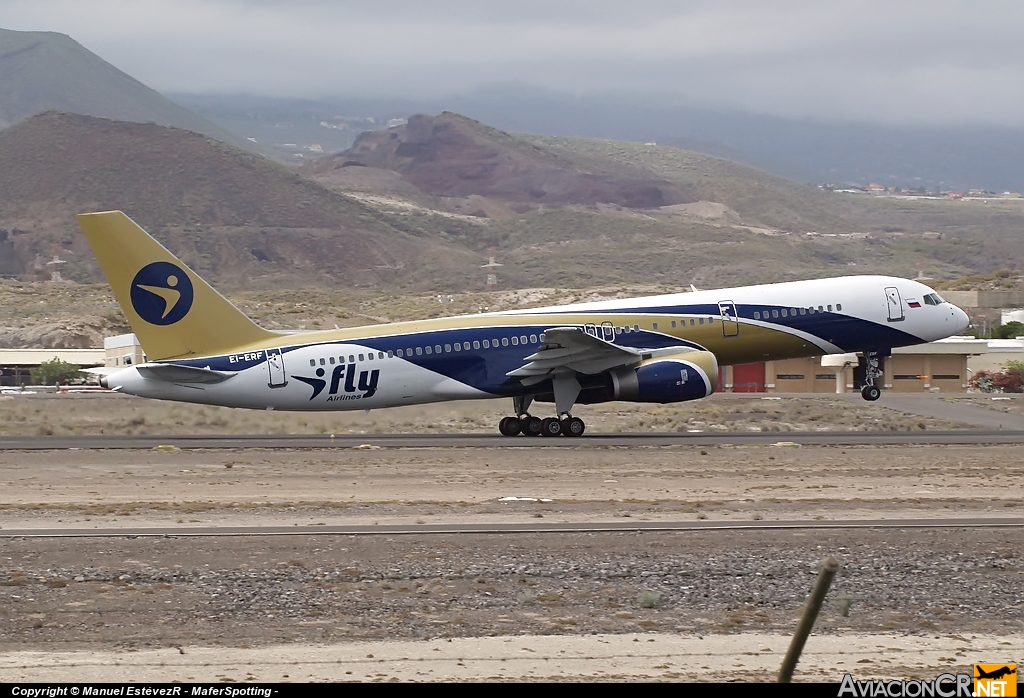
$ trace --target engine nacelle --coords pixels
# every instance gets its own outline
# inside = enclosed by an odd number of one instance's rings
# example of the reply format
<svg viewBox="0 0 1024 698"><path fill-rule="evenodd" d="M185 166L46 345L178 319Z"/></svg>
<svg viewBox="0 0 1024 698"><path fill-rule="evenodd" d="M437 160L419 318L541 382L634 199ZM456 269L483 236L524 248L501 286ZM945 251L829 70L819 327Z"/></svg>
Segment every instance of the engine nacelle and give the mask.
<svg viewBox="0 0 1024 698"><path fill-rule="evenodd" d="M618 369L611 373L613 400L659 403L669 403L700 399L711 395L717 387L718 373L718 362L713 353L705 351L693 351L646 360L638 367Z"/></svg>

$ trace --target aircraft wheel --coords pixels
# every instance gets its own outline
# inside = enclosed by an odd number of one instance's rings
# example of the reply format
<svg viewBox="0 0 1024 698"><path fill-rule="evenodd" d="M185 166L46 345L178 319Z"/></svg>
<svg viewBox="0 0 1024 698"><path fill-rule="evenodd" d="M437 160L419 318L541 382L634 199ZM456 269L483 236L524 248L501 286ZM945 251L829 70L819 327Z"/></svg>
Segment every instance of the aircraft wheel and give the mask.
<svg viewBox="0 0 1024 698"><path fill-rule="evenodd" d="M876 386L872 385L863 386L862 393L863 400L871 401L875 401L879 399L882 391Z"/></svg>
<svg viewBox="0 0 1024 698"><path fill-rule="evenodd" d="M555 418L546 418L542 420L541 433L544 436L548 436L553 437L558 436L562 433L561 422Z"/></svg>
<svg viewBox="0 0 1024 698"><path fill-rule="evenodd" d="M521 420L521 429L523 434L527 436L540 436L542 432L542 420L537 417L529 416Z"/></svg>
<svg viewBox="0 0 1024 698"><path fill-rule="evenodd" d="M516 417L504 417L499 423L499 432L504 436L510 437L519 435L522 429L521 421Z"/></svg>
<svg viewBox="0 0 1024 698"><path fill-rule="evenodd" d="M564 436L573 437L581 436L585 430L585 424L583 420L577 417L570 417L562 420L561 425L562 433Z"/></svg>

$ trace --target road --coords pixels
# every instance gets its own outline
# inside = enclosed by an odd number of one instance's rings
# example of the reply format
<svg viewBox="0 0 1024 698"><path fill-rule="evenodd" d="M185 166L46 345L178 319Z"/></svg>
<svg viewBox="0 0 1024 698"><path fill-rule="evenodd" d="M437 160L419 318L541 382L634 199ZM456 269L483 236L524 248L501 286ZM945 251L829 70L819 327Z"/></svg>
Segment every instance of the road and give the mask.
<svg viewBox="0 0 1024 698"><path fill-rule="evenodd" d="M888 519L815 521L803 520L781 521L691 521L564 523L481 523L461 524L302 526L226 526L206 527L100 528L4 529L0 531L0 538L97 538L249 536L343 535L352 536L381 535L575 533L694 531L715 530L805 530L858 529L1015 528L1024 527L1024 518L1002 518Z"/></svg>
<svg viewBox="0 0 1024 698"><path fill-rule="evenodd" d="M707 446L731 444L769 445L779 443L794 443L804 445L886 445L1011 444L1024 443L1024 430L979 429L969 430L896 432L877 431L811 432L736 432L587 434L581 438L507 437L483 434L463 434L288 435L88 436L28 436L0 437L0 450L109 449L150 449L162 446L172 446L184 449L307 449L372 447L397 448L469 447L482 448L508 447L531 448L653 446Z"/></svg>

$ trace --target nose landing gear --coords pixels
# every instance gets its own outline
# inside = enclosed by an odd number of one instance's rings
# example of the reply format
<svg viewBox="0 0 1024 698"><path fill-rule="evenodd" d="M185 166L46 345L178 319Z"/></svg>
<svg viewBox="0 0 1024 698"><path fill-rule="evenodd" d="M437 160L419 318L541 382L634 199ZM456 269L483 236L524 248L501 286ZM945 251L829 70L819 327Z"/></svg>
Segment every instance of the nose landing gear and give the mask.
<svg viewBox="0 0 1024 698"><path fill-rule="evenodd" d="M877 380L883 377L884 373L880 366L880 358L878 352L865 352L864 357L864 380L865 384L862 388L861 393L864 400L871 401L875 401L879 399L881 395L881 389L875 384Z"/></svg>

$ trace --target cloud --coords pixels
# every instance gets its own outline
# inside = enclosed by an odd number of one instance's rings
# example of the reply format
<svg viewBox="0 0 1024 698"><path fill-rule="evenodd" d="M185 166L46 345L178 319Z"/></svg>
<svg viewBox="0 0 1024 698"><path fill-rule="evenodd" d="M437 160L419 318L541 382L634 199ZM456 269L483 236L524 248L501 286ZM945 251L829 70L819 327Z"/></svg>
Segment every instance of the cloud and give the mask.
<svg viewBox="0 0 1024 698"><path fill-rule="evenodd" d="M60 31L67 34L138 79L164 92L246 92L264 95L318 98L349 94L422 98L468 91L486 84L517 82L578 94L626 89L786 116L896 123L986 122L1024 126L1024 43L1019 40L1024 4L1013 2L893 2L823 3L819 1L765 2L712 2L520 0L513 2L379 0L354 2L243 0L97 0L85 3L62 0L0 0L0 13L6 28Z"/></svg>

